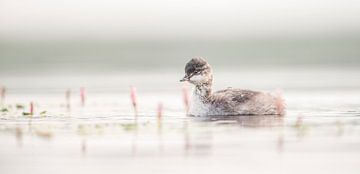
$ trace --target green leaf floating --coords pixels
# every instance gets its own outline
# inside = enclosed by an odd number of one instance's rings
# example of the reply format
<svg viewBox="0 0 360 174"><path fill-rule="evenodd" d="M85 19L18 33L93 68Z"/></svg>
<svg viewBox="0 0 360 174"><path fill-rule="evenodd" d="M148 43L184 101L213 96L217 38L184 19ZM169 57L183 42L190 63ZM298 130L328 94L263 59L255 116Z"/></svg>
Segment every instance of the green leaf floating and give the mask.
<svg viewBox="0 0 360 174"><path fill-rule="evenodd" d="M42 116L46 116L47 111L43 111L39 114Z"/></svg>
<svg viewBox="0 0 360 174"><path fill-rule="evenodd" d="M20 104L16 104L16 108L19 109L24 109L24 105Z"/></svg>
<svg viewBox="0 0 360 174"><path fill-rule="evenodd" d="M26 112L21 113L25 116L27 116L32 115L32 113Z"/></svg>

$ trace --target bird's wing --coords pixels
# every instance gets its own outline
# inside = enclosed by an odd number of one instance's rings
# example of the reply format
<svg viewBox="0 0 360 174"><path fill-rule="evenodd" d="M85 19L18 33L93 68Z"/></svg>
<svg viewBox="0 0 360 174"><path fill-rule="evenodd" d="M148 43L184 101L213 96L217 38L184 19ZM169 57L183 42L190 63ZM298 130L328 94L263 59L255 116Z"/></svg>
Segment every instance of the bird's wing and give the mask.
<svg viewBox="0 0 360 174"><path fill-rule="evenodd" d="M214 102L221 102L228 103L232 103L236 105L240 104L245 103L251 99L255 96L259 94L260 92L253 91L249 90L237 89L231 89L231 88L229 89L221 90L214 93Z"/></svg>

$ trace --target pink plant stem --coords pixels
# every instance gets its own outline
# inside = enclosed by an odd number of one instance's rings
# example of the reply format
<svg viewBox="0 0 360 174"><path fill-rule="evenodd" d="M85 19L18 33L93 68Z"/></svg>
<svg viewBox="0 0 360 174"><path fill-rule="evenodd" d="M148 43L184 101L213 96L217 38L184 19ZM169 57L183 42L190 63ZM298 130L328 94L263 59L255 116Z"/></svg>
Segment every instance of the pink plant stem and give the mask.
<svg viewBox="0 0 360 174"><path fill-rule="evenodd" d="M5 87L1 87L1 92L0 90L1 96L1 101L4 102L6 94L6 88Z"/></svg>
<svg viewBox="0 0 360 174"><path fill-rule="evenodd" d="M131 92L130 96L131 94L131 99L134 110L135 119L137 120L138 111L137 108L137 97L136 88L132 86L131 87Z"/></svg>
<svg viewBox="0 0 360 174"><path fill-rule="evenodd" d="M30 115L33 115L34 113L34 103L32 102L30 102Z"/></svg>
<svg viewBox="0 0 360 174"><path fill-rule="evenodd" d="M85 88L83 87L80 88L80 93L81 105L84 106L85 106L85 98L86 100Z"/></svg>
<svg viewBox="0 0 360 174"><path fill-rule="evenodd" d="M183 88L182 92L183 91L184 106L185 105L186 114L188 114L189 110L189 104L190 106L189 98L189 94L187 86L184 85Z"/></svg>
<svg viewBox="0 0 360 174"><path fill-rule="evenodd" d="M158 103L157 114L158 126L161 127L162 119L163 109L163 105L160 101L160 103Z"/></svg>

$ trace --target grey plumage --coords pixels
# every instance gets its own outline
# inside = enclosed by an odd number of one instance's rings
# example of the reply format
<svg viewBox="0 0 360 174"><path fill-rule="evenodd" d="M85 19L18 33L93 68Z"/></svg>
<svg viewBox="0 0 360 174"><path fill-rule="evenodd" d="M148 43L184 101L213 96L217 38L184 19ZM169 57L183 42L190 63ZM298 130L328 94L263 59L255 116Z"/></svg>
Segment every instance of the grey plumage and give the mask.
<svg viewBox="0 0 360 174"><path fill-rule="evenodd" d="M284 114L284 104L280 95L248 90L236 89L229 88L215 92L212 92L212 85L213 79L211 67L203 58L193 58L185 65L185 77L180 81L187 81L195 85L195 88L190 108L190 114L202 116L208 115L280 115Z"/></svg>

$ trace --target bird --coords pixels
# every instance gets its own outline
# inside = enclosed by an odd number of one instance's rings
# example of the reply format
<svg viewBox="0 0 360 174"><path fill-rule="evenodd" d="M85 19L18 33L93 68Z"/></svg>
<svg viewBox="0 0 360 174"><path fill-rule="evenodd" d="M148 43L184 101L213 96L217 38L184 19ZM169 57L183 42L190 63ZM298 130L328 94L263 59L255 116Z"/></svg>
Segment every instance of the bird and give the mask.
<svg viewBox="0 0 360 174"><path fill-rule="evenodd" d="M179 82L188 82L195 86L193 92L190 102L190 105L188 114L192 116L226 116L249 115L285 115L285 103L280 92L271 93L269 92L255 91L244 89L239 89L229 88L219 91L213 92L212 88L213 82L213 76L212 69L208 62L203 58L199 57L194 57L185 65L185 76Z"/></svg>

